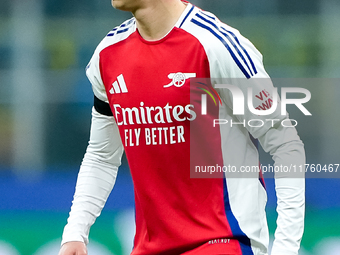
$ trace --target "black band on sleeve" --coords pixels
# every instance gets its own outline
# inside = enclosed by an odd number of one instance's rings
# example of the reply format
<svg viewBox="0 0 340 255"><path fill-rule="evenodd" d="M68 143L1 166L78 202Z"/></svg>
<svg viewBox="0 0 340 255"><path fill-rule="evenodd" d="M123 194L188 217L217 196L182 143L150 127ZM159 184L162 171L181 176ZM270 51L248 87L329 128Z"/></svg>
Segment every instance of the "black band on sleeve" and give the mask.
<svg viewBox="0 0 340 255"><path fill-rule="evenodd" d="M113 116L111 109L108 103L104 102L96 97L95 95L94 97L94 107L98 113L108 116Z"/></svg>

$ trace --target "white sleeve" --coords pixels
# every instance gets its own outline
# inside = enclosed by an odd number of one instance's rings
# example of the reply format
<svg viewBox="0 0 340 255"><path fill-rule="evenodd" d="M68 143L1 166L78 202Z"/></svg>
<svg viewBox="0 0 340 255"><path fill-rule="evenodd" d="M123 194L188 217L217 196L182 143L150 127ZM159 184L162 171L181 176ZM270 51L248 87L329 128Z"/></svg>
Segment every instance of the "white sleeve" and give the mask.
<svg viewBox="0 0 340 255"><path fill-rule="evenodd" d="M72 241L81 241L88 244L88 237L90 228L100 214L113 187L116 179L118 168L120 166L123 149L118 129L112 116L106 116L99 113L93 108L92 111L92 119L90 139L89 144L79 171L74 198L67 224L64 229L62 240L62 244Z"/></svg>
<svg viewBox="0 0 340 255"><path fill-rule="evenodd" d="M276 174L275 182L275 186L277 198L277 210L278 214L277 223L277 228L275 232L275 238L272 250L271 255L297 255L299 250L304 228L305 198L305 185L304 172L293 172L280 172ZM261 144L265 151L270 152L275 162L275 166L285 166L294 168L294 166L304 166L305 162L305 155L304 146L296 132L295 128L284 128L280 125L279 127L268 130L266 134L259 138Z"/></svg>
<svg viewBox="0 0 340 255"><path fill-rule="evenodd" d="M274 241L271 253L271 255L298 255L298 252L304 230L305 204L305 178L304 171L300 173L300 166L304 167L305 161L305 152L304 145L297 133L295 127L284 127L279 124L268 129L264 129L265 133L259 132L251 130L254 136L258 136L259 141L264 150L270 153L277 167L285 166L291 172L279 172L275 174L275 187L277 199L277 211L278 215ZM262 62L258 66L258 75L254 77L256 81L253 83L257 83L269 85L268 91L270 91L271 82L269 76L265 80L259 83L257 77L267 77ZM288 113L284 116L277 114L281 111L280 102L278 98L278 108L272 115L263 117L275 119L285 120L285 125L289 125L294 126L290 122ZM255 85L254 91L258 91ZM257 101L253 98L255 105Z"/></svg>
<svg viewBox="0 0 340 255"><path fill-rule="evenodd" d="M305 186L304 173L297 172L286 173L279 173L275 175L275 186L277 198L277 210L278 214L277 227L275 234L275 239L272 250L272 255L297 255L299 249L304 227L305 191ZM300 171L299 166L304 166L305 162L305 155L304 146L297 133L295 127L283 127L280 123L284 120L286 126L291 125L288 114L281 116L280 100L277 94L278 99L276 110L268 115L258 116L245 107L245 114L236 116L241 123L253 119L259 119L263 121L264 125L260 128L248 126L247 129L252 136L258 139L265 151L271 154L276 166L285 166ZM273 85L271 80L263 67L262 56L250 42L243 37L239 37L241 43L251 57L258 73L249 79L243 78L229 79L227 84L232 84L245 95L246 100L248 93L248 88L252 88L252 104L254 108L264 103L259 96L264 98L266 94L274 95ZM233 107L233 99L229 90L223 88L218 90L223 101L232 109ZM245 77L236 63L230 60L228 64L230 75L232 77ZM265 120L270 119L275 120L276 125L269 121Z"/></svg>

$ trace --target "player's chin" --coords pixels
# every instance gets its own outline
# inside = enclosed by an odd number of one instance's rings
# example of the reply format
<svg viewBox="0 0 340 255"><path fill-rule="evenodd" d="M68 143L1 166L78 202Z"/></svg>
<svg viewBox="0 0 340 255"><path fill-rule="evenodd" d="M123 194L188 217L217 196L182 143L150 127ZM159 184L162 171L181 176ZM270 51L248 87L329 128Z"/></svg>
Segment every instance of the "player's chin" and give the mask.
<svg viewBox="0 0 340 255"><path fill-rule="evenodd" d="M134 2L135 0L130 1L120 0L111 0L111 5L116 9L124 11L133 12L137 9L138 5Z"/></svg>
<svg viewBox="0 0 340 255"><path fill-rule="evenodd" d="M111 5L116 9L121 9L119 8L123 5L122 4L120 0L111 0Z"/></svg>
<svg viewBox="0 0 340 255"><path fill-rule="evenodd" d="M127 11L127 9L123 1L119 0L111 0L111 4L113 7L114 8L120 10Z"/></svg>

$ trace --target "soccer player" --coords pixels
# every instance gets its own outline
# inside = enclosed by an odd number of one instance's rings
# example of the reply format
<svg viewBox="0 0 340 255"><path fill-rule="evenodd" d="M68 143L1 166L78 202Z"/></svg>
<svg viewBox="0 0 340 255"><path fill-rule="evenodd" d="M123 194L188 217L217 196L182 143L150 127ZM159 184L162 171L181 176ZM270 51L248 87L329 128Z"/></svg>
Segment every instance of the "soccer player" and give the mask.
<svg viewBox="0 0 340 255"><path fill-rule="evenodd" d="M252 84L252 101L257 110L275 103L272 85L263 67L261 55L252 44L235 29L223 23L214 15L200 9L185 1L175 0L112 0L113 8L131 12L134 17L109 32L96 49L86 71L94 92L90 141L79 172L73 203L67 225L64 230L60 255L87 255L86 246L91 225L99 215L114 185L123 150L125 150L133 180L135 195L136 231L132 255L178 254L197 255L227 254L232 255L268 255L269 236L265 213L266 193L264 183L257 172L256 178L228 178L228 173L222 178L207 178L205 165L212 171L212 166L231 166L239 169L243 166L259 166L258 151L252 141L252 137L258 139L264 149L272 155L276 165L303 165L305 161L304 147L294 127L287 128L279 123L289 117L276 111L267 116L246 111L244 115L233 115L233 102L230 90L206 81L189 82L195 78L228 78L237 92L247 95L247 85ZM271 255L297 255L303 231L304 213L304 178L275 178L276 185L278 220ZM234 126L219 123L229 120Z"/></svg>

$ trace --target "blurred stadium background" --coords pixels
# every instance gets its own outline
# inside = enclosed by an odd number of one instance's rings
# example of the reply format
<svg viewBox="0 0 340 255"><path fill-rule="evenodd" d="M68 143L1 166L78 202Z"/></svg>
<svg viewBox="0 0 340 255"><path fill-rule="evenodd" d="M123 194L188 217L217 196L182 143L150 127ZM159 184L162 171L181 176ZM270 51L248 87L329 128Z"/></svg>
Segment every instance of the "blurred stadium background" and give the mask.
<svg viewBox="0 0 340 255"><path fill-rule="evenodd" d="M63 0L0 0L0 255L44 255L57 254L63 228L66 222L73 195L78 169L88 141L92 100L91 87L85 76L84 70L96 46L109 30L131 16L110 7L110 1L90 0L75 1ZM311 83L312 101L307 105L313 114L313 118L305 119L297 127L305 144L308 163L340 163L339 101L340 91L340 55L340 2L336 0L213 0L207 1L197 0L192 2L216 14L225 22L239 29L241 33L251 40L262 53L267 71L274 78L310 78ZM307 192L306 226L301 251L302 255L340 255L340 180L335 178L312 178L306 180ZM124 159L116 185L102 214L91 230L90 254L103 255L127 255L131 249L134 226L132 184L127 165ZM273 179L267 179L268 199L268 217L271 235L275 228L275 201ZM268 156L262 157L266 163Z"/></svg>

